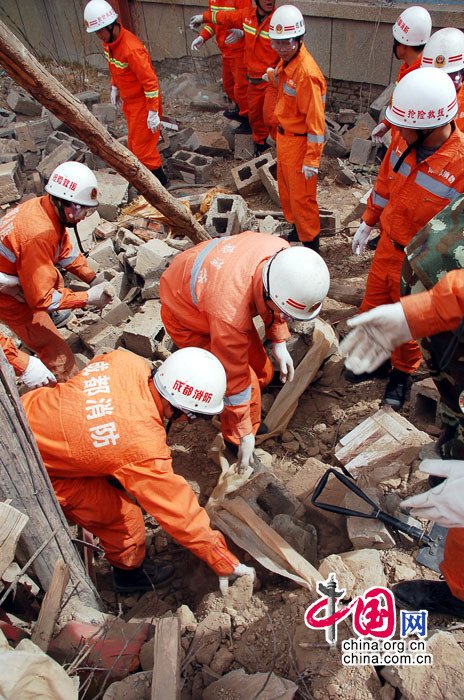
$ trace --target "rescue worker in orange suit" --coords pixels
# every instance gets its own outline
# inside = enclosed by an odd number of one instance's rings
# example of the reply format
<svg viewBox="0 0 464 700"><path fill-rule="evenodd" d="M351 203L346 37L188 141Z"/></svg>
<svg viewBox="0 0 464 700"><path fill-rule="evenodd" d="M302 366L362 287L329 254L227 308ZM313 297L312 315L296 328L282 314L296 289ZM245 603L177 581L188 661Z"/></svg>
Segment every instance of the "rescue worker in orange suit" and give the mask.
<svg viewBox="0 0 464 700"><path fill-rule="evenodd" d="M191 45L191 51L199 51L204 44L214 36L222 58L222 83L223 89L229 100L234 106L225 110L223 114L226 118L236 120L248 125L248 114L246 68L244 57L244 33L242 29L236 28L229 29L211 22L205 24L197 37L193 41ZM222 0L220 5L215 4L214 0L209 0L209 11L213 13L220 10L231 11L249 6L249 0Z"/></svg>
<svg viewBox="0 0 464 700"><path fill-rule="evenodd" d="M403 11L397 19L392 29L394 39L393 52L396 58L403 61L399 69L396 81L396 85L409 73L421 67L421 60L424 47L431 35L432 25L431 16L425 8L418 6L412 6ZM376 143L382 143L382 139L392 126L388 119L384 119L372 131L371 138Z"/></svg>
<svg viewBox="0 0 464 700"><path fill-rule="evenodd" d="M300 10L290 4L278 8L272 15L269 32L272 47L281 59L275 69L271 68L263 76L278 88L278 93L275 114L278 121L277 134L277 174L279 194L285 219L295 225L287 241L302 241L304 246L319 252L319 234L320 230L319 211L316 198L317 178L324 140L326 82L316 62L304 45L305 24Z"/></svg>
<svg viewBox="0 0 464 700"><path fill-rule="evenodd" d="M91 170L81 163L67 162L56 167L45 188L47 195L26 201L7 213L0 221L0 272L9 284L0 285L0 319L31 349L56 377L58 381L63 381L78 371L73 354L51 319L49 314L56 311L67 310L92 306L101 308L110 302L114 295L114 290L108 282L95 285L87 291L75 292L65 287L62 276L57 268L68 271L91 286L97 274L88 265L84 256L73 247L66 226L74 227L98 206L97 191L97 180Z"/></svg>
<svg viewBox="0 0 464 700"><path fill-rule="evenodd" d="M146 558L146 534L141 508L153 516L168 534L208 564L220 578L221 589L226 588L229 575L253 574L253 569L243 565L229 550L221 533L211 529L209 518L185 480L173 472L170 450L166 443L166 431L174 420L213 415L221 411L226 383L225 372L217 358L202 349L190 348L173 353L153 375L145 360L121 349L96 357L78 374L66 383L30 392L22 397L24 409L59 502L66 516L72 521L83 526L97 536L112 567L115 590L124 593L147 590L172 578L173 566L154 562ZM107 480L114 477L125 490L116 488Z"/></svg>
<svg viewBox="0 0 464 700"><path fill-rule="evenodd" d="M392 350L411 338L420 338L458 329L464 317L464 269L449 271L431 290L404 297L394 304L383 305L349 320L348 324L354 328L340 345L341 352L347 356L345 365L355 372L374 371ZM408 498L401 505L410 509L413 516L430 520L450 529L445 542L444 559L440 566L445 581L417 580L402 582L392 587L400 607L415 610L425 609L432 613L464 618L464 460L442 459L424 459L419 468L438 484L427 492Z"/></svg>
<svg viewBox="0 0 464 700"><path fill-rule="evenodd" d="M406 75L396 87L386 114L388 120L398 128L382 164L361 223L353 239L352 248L355 255L364 253L373 225L380 223L381 235L368 276L365 295L360 308L361 312L399 299L401 270L405 256L404 249L420 229L448 204L464 192L464 136L455 126L453 121L457 112L456 88L448 75L436 68L423 68ZM397 409L404 404L410 376L421 363L421 354L417 343L412 340L395 349L391 357L392 367L383 401ZM380 367L375 374L365 373L357 376L347 370L344 377L353 383L379 376Z"/></svg>
<svg viewBox="0 0 464 700"><path fill-rule="evenodd" d="M272 351L282 382L293 380L294 366L285 342L289 335L286 319L310 320L318 314L329 287L329 272L322 258L313 251L300 247L290 248L288 243L270 234L247 231L235 236L207 241L177 255L160 279L161 316L167 331L178 347L199 346L212 351L224 365L227 377L225 408L221 416L222 433L227 445L238 457L238 470L253 468L255 439L261 420L261 390L273 379L274 370L253 323L254 316L260 316L265 326L266 338L272 342Z"/></svg>
<svg viewBox="0 0 464 700"><path fill-rule="evenodd" d="M28 388L34 388L41 386L52 385L56 383L56 378L45 366L38 358L28 355L17 348L11 339L0 334L0 345L6 358L19 380Z"/></svg>
<svg viewBox="0 0 464 700"><path fill-rule="evenodd" d="M463 86L464 70L464 33L460 30L456 28L445 28L438 31L430 38L425 47L422 56L421 67L435 67L440 69L447 73L454 83L458 99L458 112L455 121L456 126L462 131L464 130L464 90Z"/></svg>
<svg viewBox="0 0 464 700"><path fill-rule="evenodd" d="M201 15L196 15L191 18L190 26L193 30L202 23L211 23L232 29L237 28L244 32L245 48L245 62L247 73L248 88L247 93L248 116L255 146L255 157L259 155L270 147L266 141L268 135L275 139L277 123L274 112L277 95L276 89L261 77L269 65L275 67L278 61L278 56L270 45L269 30L270 17L275 8L275 0L257 0L255 5L249 4L244 8L233 11L224 10L218 11L208 11ZM236 133L248 133L246 124L236 128Z"/></svg>
<svg viewBox="0 0 464 700"><path fill-rule="evenodd" d="M105 56L107 60L111 79L111 102L117 109L121 107L127 121L128 133L128 147L134 154L158 179L163 186L167 186L168 179L162 167L162 159L157 147L160 136L162 109L158 80L146 47L136 36L117 22L118 15L106 0L90 0L84 10L84 21L87 33L95 33L102 42Z"/></svg>

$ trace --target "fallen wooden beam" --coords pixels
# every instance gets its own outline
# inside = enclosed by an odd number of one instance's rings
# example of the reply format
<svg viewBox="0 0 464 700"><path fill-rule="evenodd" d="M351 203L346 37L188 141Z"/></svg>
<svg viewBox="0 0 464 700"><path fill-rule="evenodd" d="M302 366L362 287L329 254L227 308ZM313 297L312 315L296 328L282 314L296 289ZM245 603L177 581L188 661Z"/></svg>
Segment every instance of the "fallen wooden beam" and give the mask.
<svg viewBox="0 0 464 700"><path fill-rule="evenodd" d="M0 505L0 577L11 563L14 559L17 543L23 529L29 520L28 516L3 501Z"/></svg>
<svg viewBox="0 0 464 700"><path fill-rule="evenodd" d="M157 621L154 639L154 661L152 685L151 700L180 700L180 620L176 616L169 618L162 618Z"/></svg>
<svg viewBox="0 0 464 700"><path fill-rule="evenodd" d="M46 593L40 611L38 619L34 627L31 640L45 652L47 652L48 646L53 634L54 629L60 610L64 593L70 577L69 568L61 558L56 563L49 590Z"/></svg>

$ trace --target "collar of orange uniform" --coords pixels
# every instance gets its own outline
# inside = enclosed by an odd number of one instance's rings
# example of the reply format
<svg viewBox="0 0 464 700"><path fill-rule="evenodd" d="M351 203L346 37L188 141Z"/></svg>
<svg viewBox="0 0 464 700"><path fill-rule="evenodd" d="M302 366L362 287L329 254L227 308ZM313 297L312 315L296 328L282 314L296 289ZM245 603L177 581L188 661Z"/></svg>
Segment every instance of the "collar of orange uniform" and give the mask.
<svg viewBox="0 0 464 700"><path fill-rule="evenodd" d="M262 271L265 264L268 260L263 260L258 266L253 276L253 299L255 303L256 310L261 317L264 318L270 313L270 309L266 304L263 297L263 290Z"/></svg>
<svg viewBox="0 0 464 700"><path fill-rule="evenodd" d="M65 227L61 222L59 218L51 201L50 195L46 194L40 198L42 207L47 215L50 219L54 226L57 231L61 231L61 235L64 231Z"/></svg>
<svg viewBox="0 0 464 700"><path fill-rule="evenodd" d="M127 31L120 23L120 29L119 34L116 40L111 43L104 44L106 48L107 47L112 50L113 50L121 43L122 39L125 35Z"/></svg>
<svg viewBox="0 0 464 700"><path fill-rule="evenodd" d="M302 44L297 54L285 65L283 61L279 61L278 69L285 73L286 77L291 79L296 71L303 60L305 51L308 52L304 44Z"/></svg>
<svg viewBox="0 0 464 700"><path fill-rule="evenodd" d="M432 154L418 164L419 167L425 163L430 170L436 175L446 168L451 159L456 155L456 151L460 143L464 147L464 134L454 127L452 133L445 143ZM398 131L398 141L397 146L401 153L407 148L407 144L401 137ZM407 162L411 154L409 154L406 159ZM415 154L414 150L410 153L414 153L414 160L415 158ZM464 149L463 150L463 157L464 155Z"/></svg>
<svg viewBox="0 0 464 700"><path fill-rule="evenodd" d="M396 83L400 82L403 77L414 70L421 68L421 63L422 53L420 56L409 66L404 62L401 66L399 70Z"/></svg>

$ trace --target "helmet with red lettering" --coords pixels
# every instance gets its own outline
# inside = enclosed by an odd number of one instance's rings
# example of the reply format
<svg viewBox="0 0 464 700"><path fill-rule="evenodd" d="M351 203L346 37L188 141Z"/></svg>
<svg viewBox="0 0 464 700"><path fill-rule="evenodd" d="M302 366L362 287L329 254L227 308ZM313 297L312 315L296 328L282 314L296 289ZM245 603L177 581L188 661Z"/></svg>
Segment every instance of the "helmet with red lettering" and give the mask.
<svg viewBox="0 0 464 700"><path fill-rule="evenodd" d="M283 5L277 8L270 19L269 32L269 36L271 40L277 40L294 38L303 36L305 32L305 25L303 16L300 10L292 5Z"/></svg>
<svg viewBox="0 0 464 700"><path fill-rule="evenodd" d="M97 188L97 180L95 174L84 164L72 161L68 161L61 164L54 169L45 187L45 191L49 194L57 198L74 204L78 204L87 207L98 207Z"/></svg>
<svg viewBox="0 0 464 700"><path fill-rule="evenodd" d="M432 35L424 48L421 61L421 67L435 67L440 69L447 73L454 73L460 71L464 68L464 33L460 30L456 28L444 28Z"/></svg>
<svg viewBox="0 0 464 700"><path fill-rule="evenodd" d="M155 385L160 394L175 407L187 412L211 415L220 413L223 409L227 381L225 371L220 361L210 352L200 348L188 347L176 351L160 365L153 377Z"/></svg>
<svg viewBox="0 0 464 700"><path fill-rule="evenodd" d="M430 14L425 8L418 6L412 6L403 11L397 19L392 29L394 38L398 43L414 47L424 45L430 38L432 27L432 20Z"/></svg>
<svg viewBox="0 0 464 700"><path fill-rule="evenodd" d="M430 129L445 125L453 120L457 113L458 109L456 90L452 80L446 73L436 68L422 68L405 75L395 88L390 105L386 111L386 118L394 126L415 129Z"/></svg>
<svg viewBox="0 0 464 700"><path fill-rule="evenodd" d="M330 275L326 264L320 255L311 249L303 247L289 247L282 250L267 260L262 273L263 284L266 295L284 314L298 320L307 321L314 319L320 312L322 303L328 292L330 283Z"/></svg>
<svg viewBox="0 0 464 700"><path fill-rule="evenodd" d="M93 33L110 25L116 21L118 17L117 13L109 3L104 0L90 0L84 10L84 23L87 33Z"/></svg>

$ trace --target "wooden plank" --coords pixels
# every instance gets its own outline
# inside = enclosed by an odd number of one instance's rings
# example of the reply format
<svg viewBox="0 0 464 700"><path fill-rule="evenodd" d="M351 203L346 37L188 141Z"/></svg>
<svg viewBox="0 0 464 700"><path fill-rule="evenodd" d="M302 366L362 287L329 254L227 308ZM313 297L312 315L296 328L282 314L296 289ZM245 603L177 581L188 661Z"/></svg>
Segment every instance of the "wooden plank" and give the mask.
<svg viewBox="0 0 464 700"><path fill-rule="evenodd" d="M69 568L61 558L56 562L49 590L45 594L38 618L33 630L31 640L46 653L48 648L61 607L63 596L70 577Z"/></svg>
<svg viewBox="0 0 464 700"><path fill-rule="evenodd" d="M5 503L0 503L0 577L13 560L15 555L16 547L21 533L28 521L29 517L15 508Z"/></svg>
<svg viewBox="0 0 464 700"><path fill-rule="evenodd" d="M180 620L176 617L158 619L154 639L154 662L152 684L151 700L179 700L180 696L180 667L181 657L180 634Z"/></svg>

